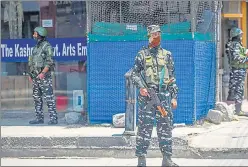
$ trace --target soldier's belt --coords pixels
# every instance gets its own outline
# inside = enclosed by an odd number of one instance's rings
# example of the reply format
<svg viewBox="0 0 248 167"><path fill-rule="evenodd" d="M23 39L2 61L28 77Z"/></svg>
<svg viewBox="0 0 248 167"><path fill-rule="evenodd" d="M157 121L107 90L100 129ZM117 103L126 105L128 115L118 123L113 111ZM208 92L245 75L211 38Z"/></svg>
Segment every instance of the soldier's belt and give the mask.
<svg viewBox="0 0 248 167"><path fill-rule="evenodd" d="M156 93L159 93L159 86L155 85L149 85L148 88L150 88L154 89ZM166 84L162 85L162 86L160 91L164 91L168 89L168 86L169 85Z"/></svg>

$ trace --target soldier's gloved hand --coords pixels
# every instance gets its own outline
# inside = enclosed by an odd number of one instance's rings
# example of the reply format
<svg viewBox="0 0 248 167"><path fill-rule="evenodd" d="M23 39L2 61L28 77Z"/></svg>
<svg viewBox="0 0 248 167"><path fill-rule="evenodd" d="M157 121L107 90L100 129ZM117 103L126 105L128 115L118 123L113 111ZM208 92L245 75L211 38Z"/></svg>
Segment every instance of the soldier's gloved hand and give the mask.
<svg viewBox="0 0 248 167"><path fill-rule="evenodd" d="M172 108L175 109L177 108L177 100L176 99L172 99L171 102Z"/></svg>
<svg viewBox="0 0 248 167"><path fill-rule="evenodd" d="M148 96L148 92L146 88L140 88L140 92L141 96Z"/></svg>
<svg viewBox="0 0 248 167"><path fill-rule="evenodd" d="M29 75L29 81L32 82L32 79Z"/></svg>
<svg viewBox="0 0 248 167"><path fill-rule="evenodd" d="M44 73L40 73L37 77L40 79L44 79L45 77Z"/></svg>

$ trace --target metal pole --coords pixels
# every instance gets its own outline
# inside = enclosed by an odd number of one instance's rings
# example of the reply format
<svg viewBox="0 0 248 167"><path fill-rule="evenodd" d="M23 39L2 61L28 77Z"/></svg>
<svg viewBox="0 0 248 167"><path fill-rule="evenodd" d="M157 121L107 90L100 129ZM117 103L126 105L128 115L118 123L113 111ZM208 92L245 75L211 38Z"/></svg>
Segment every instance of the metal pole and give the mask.
<svg viewBox="0 0 248 167"><path fill-rule="evenodd" d="M120 1L119 5L120 4L119 8L121 9L119 9L120 15L120 23L122 23L122 17L121 6L122 8L121 3L123 1Z"/></svg>
<svg viewBox="0 0 248 167"><path fill-rule="evenodd" d="M196 2L190 1L190 8L191 20L192 18L191 22L191 26L192 38L194 41L194 33L196 30L196 22L195 17L196 13L195 10L197 7L197 6ZM196 83L195 79L196 75L195 66L194 69L194 108L193 123L194 125L197 119L196 114L197 114L196 111L197 110L196 105L197 107L196 102Z"/></svg>
<svg viewBox="0 0 248 167"><path fill-rule="evenodd" d="M221 45L221 14L221 8L222 4L221 2L217 2L216 19L216 24L215 29L216 37L215 41L216 39L216 102L220 102L218 101L222 100L222 87L220 87L220 83L222 82L220 75L223 75L220 72L220 61L221 51L220 53Z"/></svg>
<svg viewBox="0 0 248 167"><path fill-rule="evenodd" d="M92 17L91 8L91 4L90 6L91 2L92 1L86 1L86 18L87 22L86 20L87 28L87 34L90 33L91 33L91 15Z"/></svg>
<svg viewBox="0 0 248 167"><path fill-rule="evenodd" d="M92 18L91 15L92 17L91 8L91 1L86 1L86 24L87 28L86 32L87 42L87 61L86 59L87 63L87 71L90 71L88 70L89 68L89 45L88 47L89 43L89 33L91 33L91 22ZM89 81L90 80L86 79L87 93L87 107L88 105L87 110L87 123L90 124L90 108L88 104L90 103L88 103L90 95L88 92L90 91L88 91Z"/></svg>
<svg viewBox="0 0 248 167"><path fill-rule="evenodd" d="M196 30L196 17L195 19L196 15L196 11L195 11L197 7L197 4L199 3L192 1L190 1L190 8L191 20L192 18L191 23L191 27L192 37L194 40L194 34Z"/></svg>

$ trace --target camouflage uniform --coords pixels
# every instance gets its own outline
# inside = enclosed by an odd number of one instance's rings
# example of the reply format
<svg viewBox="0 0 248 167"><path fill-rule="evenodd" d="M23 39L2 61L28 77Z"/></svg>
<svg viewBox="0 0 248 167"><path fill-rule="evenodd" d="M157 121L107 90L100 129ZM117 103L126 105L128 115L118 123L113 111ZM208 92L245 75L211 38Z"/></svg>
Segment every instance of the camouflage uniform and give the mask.
<svg viewBox="0 0 248 167"><path fill-rule="evenodd" d="M32 121L30 121L30 124L35 124L44 123L43 104L42 95L47 104L50 117L49 125L50 124L57 124L57 115L55 102L55 98L53 92L52 82L51 69L53 68L54 64L52 57L53 55L53 51L52 47L46 39L45 38L43 39L38 41L37 45L33 48L32 54L29 58L29 63L28 61L30 71L29 72L31 79L32 77L33 85L33 93L34 103L35 107L36 119ZM49 71L45 73L45 78L41 79L37 77L42 71L45 67L49 67Z"/></svg>
<svg viewBox="0 0 248 167"><path fill-rule="evenodd" d="M166 117L162 117L160 112L157 109L155 105L151 110L147 111L146 108L149 102L149 98L142 96L139 93L138 99L138 103L139 107L138 112L138 129L136 141L136 157L145 157L150 143L154 122L156 116L157 132L160 149L164 157L170 158L172 154L172 137L173 119L173 115L171 111L171 99L177 99L178 89L176 82L174 70L174 63L170 52L158 46L153 48L144 48L139 51L137 56L136 56L132 74L131 76L134 83L138 88L145 88L139 75L143 75L149 87L155 89L159 97L162 102L163 107L168 111L168 115Z"/></svg>
<svg viewBox="0 0 248 167"><path fill-rule="evenodd" d="M244 95L244 85L246 74L246 70L248 67L248 58L245 53L245 49L242 45L240 38L241 37L237 37L242 34L241 30L237 28L233 28L230 32L230 35L231 39L226 45L226 52L228 56L229 60L230 68L231 66L230 72L229 89L228 96L227 100L234 101L235 101L236 114L238 115L242 115L244 113L241 111L241 107Z"/></svg>

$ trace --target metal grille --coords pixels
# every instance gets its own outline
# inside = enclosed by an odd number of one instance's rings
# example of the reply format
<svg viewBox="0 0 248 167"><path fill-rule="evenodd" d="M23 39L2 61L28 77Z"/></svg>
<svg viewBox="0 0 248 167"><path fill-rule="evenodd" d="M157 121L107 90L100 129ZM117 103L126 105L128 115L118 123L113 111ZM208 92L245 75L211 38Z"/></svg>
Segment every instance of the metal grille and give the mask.
<svg viewBox="0 0 248 167"><path fill-rule="evenodd" d="M104 28L100 26L96 23L120 23L122 26L126 24L134 24L139 25L145 27L152 24L158 24L161 26L166 26L163 32L166 33L181 33L190 32L211 33L215 36L216 32L216 15L219 5L219 1L89 1L88 4L88 20L89 32L94 34L98 33L97 29L101 29ZM106 35L124 35L122 28L113 25L112 27L105 27L108 33L105 32ZM130 26L125 28L133 29L139 33L139 27ZM113 34L113 26L115 29ZM190 23L188 24L182 24L184 23Z"/></svg>

